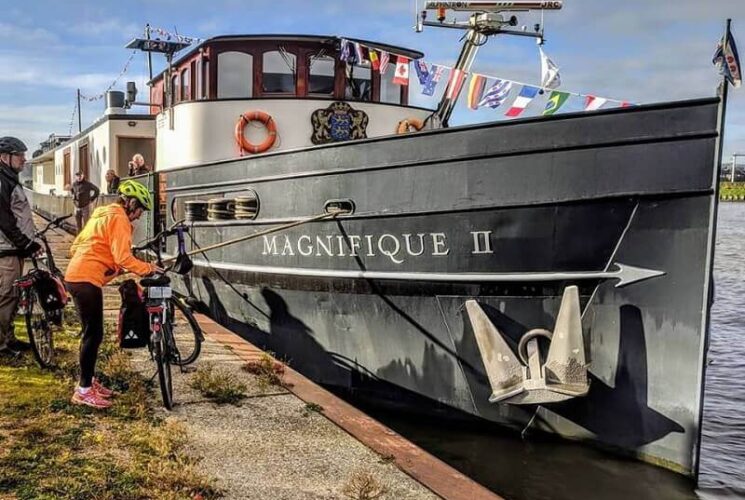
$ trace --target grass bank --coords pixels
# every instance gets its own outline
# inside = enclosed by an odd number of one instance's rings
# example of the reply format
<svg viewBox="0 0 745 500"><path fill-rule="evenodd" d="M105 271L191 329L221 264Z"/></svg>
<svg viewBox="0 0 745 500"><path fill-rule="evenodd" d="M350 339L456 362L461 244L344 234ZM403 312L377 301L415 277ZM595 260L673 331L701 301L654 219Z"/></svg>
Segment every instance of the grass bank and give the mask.
<svg viewBox="0 0 745 500"><path fill-rule="evenodd" d="M119 351L112 343L112 335L107 332L99 365L100 378L119 393L112 408L104 412L70 404L77 372L78 324L66 323L64 329L54 337L58 348L58 367L52 371L41 370L36 366L30 353L20 360L0 359L0 498L33 499L207 499L221 496L212 481L201 474L196 460L185 452L186 434L180 425L158 418L153 411L150 383L131 368L129 354ZM25 332L25 327L17 325L16 332Z"/></svg>
<svg viewBox="0 0 745 500"><path fill-rule="evenodd" d="M724 201L745 201L745 182L722 182L720 185L720 199Z"/></svg>

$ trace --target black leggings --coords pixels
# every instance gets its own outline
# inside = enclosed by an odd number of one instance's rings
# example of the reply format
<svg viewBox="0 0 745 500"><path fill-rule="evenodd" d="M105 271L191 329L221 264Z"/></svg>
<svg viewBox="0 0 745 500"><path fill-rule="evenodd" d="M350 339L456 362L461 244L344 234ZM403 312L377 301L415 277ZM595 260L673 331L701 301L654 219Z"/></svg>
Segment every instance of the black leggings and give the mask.
<svg viewBox="0 0 745 500"><path fill-rule="evenodd" d="M94 376L98 350L103 338L103 296L102 289L89 283L67 283L67 287L72 296L82 324L82 334L80 348L80 372L79 387L90 387Z"/></svg>

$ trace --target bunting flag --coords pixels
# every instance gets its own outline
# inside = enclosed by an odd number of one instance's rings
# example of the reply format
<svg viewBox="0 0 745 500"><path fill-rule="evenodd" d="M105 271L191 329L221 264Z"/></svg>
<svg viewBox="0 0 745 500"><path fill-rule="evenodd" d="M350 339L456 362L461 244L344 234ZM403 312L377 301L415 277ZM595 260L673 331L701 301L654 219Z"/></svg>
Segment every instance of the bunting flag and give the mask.
<svg viewBox="0 0 745 500"><path fill-rule="evenodd" d="M584 111L591 111L600 109L603 105L607 103L607 98L598 97L590 95L587 95L585 100Z"/></svg>
<svg viewBox="0 0 745 500"><path fill-rule="evenodd" d="M427 67L427 63L421 59L419 59L414 62L414 67L421 85L425 85L429 78L429 71Z"/></svg>
<svg viewBox="0 0 745 500"><path fill-rule="evenodd" d="M623 101L620 106L620 107L624 108L632 106L632 104L631 103L627 101Z"/></svg>
<svg viewBox="0 0 745 500"><path fill-rule="evenodd" d="M485 94L483 98L478 104L479 107L488 106L495 109L501 105L507 98L512 88L512 82L510 81L497 79Z"/></svg>
<svg viewBox="0 0 745 500"><path fill-rule="evenodd" d="M395 75L393 79L393 83L406 86L409 84L409 58L402 56L397 56L397 60L395 72Z"/></svg>
<svg viewBox="0 0 745 500"><path fill-rule="evenodd" d="M380 67L380 60L377 54L377 50L370 49L369 52L369 57L373 71L379 71Z"/></svg>
<svg viewBox="0 0 745 500"><path fill-rule="evenodd" d="M355 54L355 63L360 66L363 62L367 60L367 59L364 54L364 47L359 43L355 42L354 44Z"/></svg>
<svg viewBox="0 0 745 500"><path fill-rule="evenodd" d="M451 71L445 93L445 97L449 99L455 99L459 94L465 80L467 73L454 67Z"/></svg>
<svg viewBox="0 0 745 500"><path fill-rule="evenodd" d="M478 108L485 88L486 78L482 75L474 74L470 81L467 99L467 104L470 109L475 110Z"/></svg>
<svg viewBox="0 0 745 500"><path fill-rule="evenodd" d="M428 75L428 79L423 86L422 95L433 96L438 82L439 82L446 67L434 64L431 67Z"/></svg>
<svg viewBox="0 0 745 500"><path fill-rule="evenodd" d="M561 85L561 79L559 73L559 68L545 54L541 46L539 46L539 50L541 58L542 75L541 84L542 88L547 89L555 89Z"/></svg>
<svg viewBox="0 0 745 500"><path fill-rule="evenodd" d="M351 57L350 44L346 39L340 39L340 57L339 55L340 60L345 62L349 61Z"/></svg>
<svg viewBox="0 0 745 500"><path fill-rule="evenodd" d="M381 49L380 54L380 63L379 70L380 74L385 74L388 68L390 61L390 54L386 51L382 51Z"/></svg>
<svg viewBox="0 0 745 500"><path fill-rule="evenodd" d="M529 104L536 96L540 88L531 86L525 85L521 90L518 96L513 103L511 108L505 113L506 116L511 117L518 117L526 108Z"/></svg>
<svg viewBox="0 0 745 500"><path fill-rule="evenodd" d="M720 74L724 76L726 80L736 88L741 86L742 80L741 67L735 41L728 27L727 32L720 41L717 48L712 61L719 68Z"/></svg>
<svg viewBox="0 0 745 500"><path fill-rule="evenodd" d="M549 97L542 115L552 115L566 102L570 95L568 92L552 91Z"/></svg>

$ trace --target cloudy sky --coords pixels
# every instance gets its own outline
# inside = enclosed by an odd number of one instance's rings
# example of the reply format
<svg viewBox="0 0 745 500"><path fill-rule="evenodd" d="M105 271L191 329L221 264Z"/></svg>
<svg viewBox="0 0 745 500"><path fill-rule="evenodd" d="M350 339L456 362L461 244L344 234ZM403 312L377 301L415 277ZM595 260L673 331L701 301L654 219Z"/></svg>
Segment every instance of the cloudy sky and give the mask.
<svg viewBox="0 0 745 500"><path fill-rule="evenodd" d="M102 94L116 79L121 90L127 80L135 80L142 90L147 72L146 56L122 48L130 39L141 34L145 24L201 38L225 34L280 33L324 34L363 38L422 50L428 62L453 65L460 49L460 31L427 28L421 35L414 32L414 0L375 0L367 2L347 0L273 0L269 2L238 0L152 0L100 1L0 0L0 116L0 135L17 135L33 148L51 133L66 134L77 129L77 116L73 115L78 87L87 98ZM546 52L561 69L562 90L642 103L713 96L719 77L710 61L727 17L733 18L733 31L745 63L745 0L564 0L564 10L545 12ZM473 71L528 83L540 82L540 60L534 40L523 37L494 37L479 52ZM745 151L745 87L730 92L724 155ZM450 124L504 119L504 109L467 111L463 94ZM103 113L103 100L83 102L82 120L84 128ZM415 104L435 108L437 99L415 97ZM578 97L565 104L565 110L581 109L582 101ZM538 99L529 109L527 115L540 113L544 107ZM541 18L528 14L519 20L529 26ZM156 59L156 70L162 69L163 62ZM418 93L418 85L412 85L412 92Z"/></svg>

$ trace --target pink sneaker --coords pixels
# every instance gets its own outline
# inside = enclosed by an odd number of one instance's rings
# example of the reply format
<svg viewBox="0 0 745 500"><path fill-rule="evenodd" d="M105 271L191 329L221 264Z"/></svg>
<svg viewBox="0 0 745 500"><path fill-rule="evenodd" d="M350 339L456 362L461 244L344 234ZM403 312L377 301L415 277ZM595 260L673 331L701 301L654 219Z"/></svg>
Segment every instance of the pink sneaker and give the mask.
<svg viewBox="0 0 745 500"><path fill-rule="evenodd" d="M98 394L104 398L108 398L112 397L114 393L112 390L107 388L100 384L96 378L93 378L92 383L92 387Z"/></svg>
<svg viewBox="0 0 745 500"><path fill-rule="evenodd" d="M104 409L109 408L112 404L111 402L104 398L93 389L89 390L86 394L81 393L79 389L76 389L72 397L71 401L73 404L84 405L99 409Z"/></svg>

